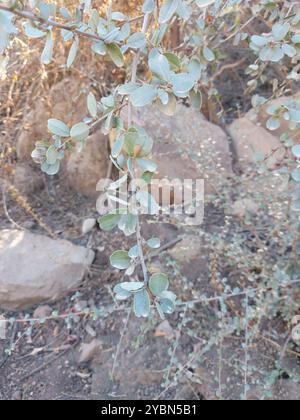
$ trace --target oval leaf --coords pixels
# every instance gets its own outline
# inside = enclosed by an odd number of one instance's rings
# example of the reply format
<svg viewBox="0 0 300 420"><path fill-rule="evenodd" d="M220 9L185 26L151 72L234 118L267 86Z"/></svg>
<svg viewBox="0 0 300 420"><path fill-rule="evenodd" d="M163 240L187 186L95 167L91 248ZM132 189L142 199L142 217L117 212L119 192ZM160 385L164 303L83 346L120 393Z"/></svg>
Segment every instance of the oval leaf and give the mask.
<svg viewBox="0 0 300 420"><path fill-rule="evenodd" d="M115 268L122 270L126 270L130 267L131 263L131 260L126 251L115 251L110 258L111 265Z"/></svg>
<svg viewBox="0 0 300 420"><path fill-rule="evenodd" d="M134 295L134 311L135 315L139 318L143 317L146 318L149 316L150 312L150 300L148 292L145 289L138 292Z"/></svg>
<svg viewBox="0 0 300 420"><path fill-rule="evenodd" d="M150 278L149 283L149 287L153 295L158 296L162 295L160 294L167 290L169 286L169 282L167 276L164 274L158 273L160 274L155 274Z"/></svg>

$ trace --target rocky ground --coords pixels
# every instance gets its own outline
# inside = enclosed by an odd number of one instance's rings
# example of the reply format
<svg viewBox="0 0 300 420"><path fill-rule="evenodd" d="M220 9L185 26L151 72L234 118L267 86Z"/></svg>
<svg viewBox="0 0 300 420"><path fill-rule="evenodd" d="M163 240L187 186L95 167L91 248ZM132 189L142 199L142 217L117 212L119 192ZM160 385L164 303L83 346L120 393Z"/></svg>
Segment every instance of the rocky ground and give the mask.
<svg viewBox="0 0 300 420"><path fill-rule="evenodd" d="M261 151L270 156L275 148L277 152L267 163L270 168L276 168L284 159L278 132L273 135L265 131L263 113L256 115L254 111L222 128L209 122L199 113L180 104L175 118L164 118L152 108L135 115L136 120L150 132L156 142L154 156L163 177L206 178L206 214L203 226L189 227L182 221L168 219L143 222L143 235L160 235L164 249L150 258L150 271L162 270L169 274L173 288L182 302L199 300L197 304L189 306L181 304L174 315L162 322L156 318L142 322L134 318L127 305L115 303L111 289L119 279L119 273L112 270L108 263L109 255L115 250L132 244L121 235L101 232L94 220L98 217L95 209L97 181L107 175L109 140L98 132L88 140L86 152L67 157L60 176L53 179L43 177L29 159L34 142L43 135L50 108L52 116L61 115L61 104L68 104L64 112L73 121L85 114L85 91L82 87L82 98L76 97L76 106L60 96L74 88L74 79L54 86L47 98L47 103L41 98L32 111L24 117L24 127L17 139L17 163L13 183L30 203L31 212L5 190L2 198L0 230L0 277L0 399L214 399L239 399L245 394L245 353L243 336L225 331L216 314L219 310L217 299L210 302L200 301L204 295L215 298L224 292L220 279L227 277L233 285L242 288L252 286L242 273L241 265L237 261L232 265L224 263L218 237L230 241L232 230L241 231L241 246L248 258L256 259L259 252L253 245L255 235L247 222L248 218L265 214L259 196L265 196L264 206L271 212L282 202L281 192L284 182L248 173L256 153ZM285 342L286 324L279 319L275 321L278 334L274 339L274 325L268 321L255 335L248 349L251 366L248 379L247 398L299 399L300 387L293 379L300 375L297 344L282 355ZM237 321L243 316L243 302L237 298L229 301L230 319ZM276 362L281 356L285 371L277 373ZM268 229L273 223L271 218L266 224Z"/></svg>

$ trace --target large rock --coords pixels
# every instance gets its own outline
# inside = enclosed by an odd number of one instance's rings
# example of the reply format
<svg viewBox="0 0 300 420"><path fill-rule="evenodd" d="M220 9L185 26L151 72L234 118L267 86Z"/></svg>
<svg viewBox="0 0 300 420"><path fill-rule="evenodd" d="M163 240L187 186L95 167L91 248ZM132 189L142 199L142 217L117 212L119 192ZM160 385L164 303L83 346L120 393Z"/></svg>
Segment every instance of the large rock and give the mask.
<svg viewBox="0 0 300 420"><path fill-rule="evenodd" d="M97 184L100 179L106 178L108 168L109 156L107 144L107 137L103 135L100 131L98 131L87 139L84 149L79 154L77 151L73 151L68 158L65 169L66 176L69 183L73 190L87 197L97 197L99 194L96 189Z"/></svg>
<svg viewBox="0 0 300 420"><path fill-rule="evenodd" d="M228 131L231 136L233 144L240 167L245 170L251 167L255 162L256 154L263 153L266 157L270 157L267 162L270 169L275 168L283 160L285 153L285 149L279 139L262 127L255 124L245 117L235 121L228 127Z"/></svg>
<svg viewBox="0 0 300 420"><path fill-rule="evenodd" d="M49 301L54 301L68 294L71 290L75 290L81 283L87 268L90 266L94 258L94 252L83 247L76 246L69 242L64 240L55 240L42 236L18 230L2 230L0 233L0 308L7 310L23 310L39 303Z"/></svg>
<svg viewBox="0 0 300 420"><path fill-rule="evenodd" d="M202 114L194 109L178 104L176 113L173 117L169 117L163 114L158 108L154 106L136 109L133 116L134 123L143 127L154 140L155 144L153 154L153 159L158 165L159 178L178 179L205 179L205 191L208 193L215 193L224 184L224 180L232 175L232 161L228 139L224 131L219 127L207 121Z"/></svg>
<svg viewBox="0 0 300 420"><path fill-rule="evenodd" d="M23 128L17 140L17 156L22 165L33 165L31 157L31 153L34 148L37 141L51 136L47 132L47 122L50 117L61 119L71 126L76 123L81 121L87 114L86 99L89 91L86 87L86 83L79 78L72 77L64 79L52 87L46 98L41 98L34 107L24 118ZM90 196L96 196L96 187L98 180L106 177L109 161L108 157L107 138L99 130L89 138L83 151L79 153L75 150L68 154L63 162L61 171L63 181L68 183L74 190L83 195ZM31 187L27 192L33 192ZM33 170L31 175L35 176Z"/></svg>
<svg viewBox="0 0 300 420"><path fill-rule="evenodd" d="M299 93L292 96L286 96L282 97L269 101L265 104L260 107L251 110L246 114L246 118L248 119L257 125L261 126L265 129L267 121L271 116L267 113L267 108L274 106L286 105L294 101L299 101L300 97ZM291 130L288 121L285 121L282 117L281 123L281 127L277 130L271 133L275 136L279 138L282 134L287 132L292 136L295 141L300 142L300 130Z"/></svg>

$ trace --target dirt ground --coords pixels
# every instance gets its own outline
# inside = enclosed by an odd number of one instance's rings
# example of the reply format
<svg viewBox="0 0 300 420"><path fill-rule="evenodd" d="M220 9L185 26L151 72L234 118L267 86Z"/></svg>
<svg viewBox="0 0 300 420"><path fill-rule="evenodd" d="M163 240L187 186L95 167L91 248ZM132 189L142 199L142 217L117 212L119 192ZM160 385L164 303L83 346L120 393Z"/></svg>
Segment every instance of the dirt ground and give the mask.
<svg viewBox="0 0 300 420"><path fill-rule="evenodd" d="M127 246L122 236L112 236L97 229L85 236L81 234L82 221L87 217L96 217L94 200L83 199L63 187L63 183L57 179L47 182L47 188L38 195L32 196L31 205L58 236L92 248L97 252L96 259L80 290L73 298L69 297L50 306L52 310L62 314L72 313L85 308L98 308L98 320L93 320L88 316L75 316L70 326L63 320L48 321L41 325L34 325L30 334L22 323L13 325L8 332L7 339L0 341L0 400L59 400L94 399L105 400L144 399L195 400L220 398L218 392L226 399L239 399L243 393L244 379L242 367L244 362L243 336L234 335L223 339L210 333L221 327L215 315L218 308L216 301L210 305L197 304L190 308L179 306L175 315L168 317L168 326L159 328L161 321L156 318L141 322L128 312L128 305L120 305L114 302L111 290L119 279L118 274L109 267L108 258L112 251L120 246ZM171 276L173 285L182 302L195 298L194 291L200 296L206 293L211 297L216 293L208 280L209 273L208 266L211 256L207 249L202 256L180 267L173 257L171 244L169 249L151 259L151 269L163 268ZM256 383L260 383L265 372L274 371L274 362L283 343L279 343L279 350L265 331L265 335L255 340L249 350L252 365L249 398L257 399L256 392L262 397L262 390L257 391ZM194 229L184 232L182 228L167 223L157 225L142 223L145 235L159 233L163 244L170 244L183 233L195 235ZM23 227L38 233L44 233L41 227L11 200L7 199L6 205L13 220ZM223 211L208 207L208 221L198 230L212 234L222 230L224 223ZM80 362L80 345L98 339L98 348L92 358L84 363ZM1 206L1 228L9 227L10 223ZM10 314L19 320L34 313L34 309L28 313ZM14 349L10 356L5 351L13 345ZM271 324L264 327L271 333Z"/></svg>

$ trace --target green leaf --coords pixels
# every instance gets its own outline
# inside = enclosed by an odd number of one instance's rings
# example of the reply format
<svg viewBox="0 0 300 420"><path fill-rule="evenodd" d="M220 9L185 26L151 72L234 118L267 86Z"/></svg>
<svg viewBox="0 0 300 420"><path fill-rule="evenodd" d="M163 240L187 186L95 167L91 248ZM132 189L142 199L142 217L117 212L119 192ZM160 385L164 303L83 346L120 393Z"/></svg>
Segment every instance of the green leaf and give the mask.
<svg viewBox="0 0 300 420"><path fill-rule="evenodd" d="M215 54L210 48L206 47L203 50L203 55L205 59L209 62L213 62L216 58Z"/></svg>
<svg viewBox="0 0 300 420"><path fill-rule="evenodd" d="M300 145L295 145L292 149L292 153L293 153L295 157L300 158Z"/></svg>
<svg viewBox="0 0 300 420"><path fill-rule="evenodd" d="M52 60L54 43L53 38L53 34L51 30L49 31L48 31L45 45L41 58L41 62L46 65L51 63Z"/></svg>
<svg viewBox="0 0 300 420"><path fill-rule="evenodd" d="M136 199L145 210L146 214L155 215L159 214L160 207L158 205L152 195L147 192L143 191L139 191L136 195Z"/></svg>
<svg viewBox="0 0 300 420"><path fill-rule="evenodd" d="M124 63L124 58L123 54L121 50L118 46L117 44L109 44L105 47L107 48L107 52L109 55L111 59L117 67L123 67Z"/></svg>
<svg viewBox="0 0 300 420"><path fill-rule="evenodd" d="M168 104L169 100L169 95L167 91L166 93L166 91L162 89L158 89L158 96L160 100L162 105L165 106Z"/></svg>
<svg viewBox="0 0 300 420"><path fill-rule="evenodd" d="M48 122L48 129L51 133L60 137L69 137L70 135L70 130L68 126L63 122L59 120L55 119L49 119Z"/></svg>
<svg viewBox="0 0 300 420"><path fill-rule="evenodd" d="M168 94L169 98L168 103L167 105L164 105L158 102L157 106L165 115L170 116L174 116L177 106L177 101L174 95L172 94Z"/></svg>
<svg viewBox="0 0 300 420"><path fill-rule="evenodd" d="M300 212L300 200L296 200L292 202L292 210L298 212Z"/></svg>
<svg viewBox="0 0 300 420"><path fill-rule="evenodd" d="M160 10L159 19L159 23L161 23L161 24L169 22L175 13L177 9L179 4L179 0L164 0L164 2Z"/></svg>
<svg viewBox="0 0 300 420"><path fill-rule="evenodd" d="M167 319L166 318L159 302L155 302L156 308L158 312L161 319L163 320Z"/></svg>
<svg viewBox="0 0 300 420"><path fill-rule="evenodd" d="M174 313L175 309L175 305L173 301L168 299L162 299L160 302L160 306L163 312L167 314L171 314Z"/></svg>
<svg viewBox="0 0 300 420"><path fill-rule="evenodd" d="M138 258L139 256L139 247L140 246L136 245L134 246L130 249L130 250L128 254L130 258Z"/></svg>
<svg viewBox="0 0 300 420"><path fill-rule="evenodd" d="M196 2L198 6L198 7L203 8L210 6L215 3L216 0L196 0Z"/></svg>
<svg viewBox="0 0 300 420"><path fill-rule="evenodd" d="M79 42L78 38L76 38L73 42L70 49L67 61L67 68L70 68L74 62L77 54Z"/></svg>
<svg viewBox="0 0 300 420"><path fill-rule="evenodd" d="M164 274L159 273L159 274L153 274L149 281L149 287L153 295L158 296L162 295L160 294L167 290L169 286L169 282L167 276Z"/></svg>
<svg viewBox="0 0 300 420"><path fill-rule="evenodd" d="M122 289L128 292L130 292L134 293L139 291L144 288L144 283L142 282L123 282L125 283L121 283L120 285Z"/></svg>
<svg viewBox="0 0 300 420"><path fill-rule="evenodd" d="M137 222L138 222L137 216L130 214L127 214L123 215L119 222L118 226L121 231L126 235L124 236L129 236L135 233L136 231Z"/></svg>
<svg viewBox="0 0 300 420"><path fill-rule="evenodd" d="M255 44L255 45L259 47L263 47L267 45L268 43L268 39L266 37L254 35L254 36L251 37L251 42Z"/></svg>
<svg viewBox="0 0 300 420"><path fill-rule="evenodd" d="M144 159L138 158L137 161L138 165L146 172L152 172L152 173L156 172L158 167L156 163L152 161Z"/></svg>
<svg viewBox="0 0 300 420"><path fill-rule="evenodd" d="M295 44L300 44L300 34L296 34L292 36L292 42Z"/></svg>
<svg viewBox="0 0 300 420"><path fill-rule="evenodd" d="M144 14L153 12L155 8L155 1L153 0L145 0L143 6L142 10Z"/></svg>
<svg viewBox="0 0 300 420"><path fill-rule="evenodd" d="M275 131L280 128L281 125L280 120L279 118L273 117L267 120L266 127L271 131Z"/></svg>
<svg viewBox="0 0 300 420"><path fill-rule="evenodd" d="M122 284L118 284L114 287L113 292L117 295L115 296L117 300L124 300L128 299L131 295L131 293L127 291L122 288Z"/></svg>
<svg viewBox="0 0 300 420"><path fill-rule="evenodd" d="M299 107L298 109L292 107L288 107L288 108L290 119L293 122L300 123L300 111Z"/></svg>
<svg viewBox="0 0 300 420"><path fill-rule="evenodd" d="M132 48L133 49L140 49L144 48L147 44L147 42L145 34L142 32L136 32L128 38L127 43L128 47Z"/></svg>
<svg viewBox="0 0 300 420"><path fill-rule="evenodd" d="M153 176L154 174L150 172L144 172L141 177L141 178L146 184L150 184L153 178Z"/></svg>
<svg viewBox="0 0 300 420"><path fill-rule="evenodd" d="M60 161L58 160L52 165L50 165L46 162L48 161L43 162L41 166L41 170L47 174L51 176L52 176L56 175L59 171L60 167Z"/></svg>
<svg viewBox="0 0 300 420"><path fill-rule="evenodd" d="M122 270L126 270L129 268L131 264L131 260L129 256L128 257L128 252L124 251L115 251L110 258L111 265L115 268Z"/></svg>
<svg viewBox="0 0 300 420"><path fill-rule="evenodd" d="M147 84L146 84L141 87L135 90L134 91L130 96L130 100L133 106L136 107L143 107L148 105L152 103L155 99L157 95L157 91L155 87L151 85Z"/></svg>
<svg viewBox="0 0 300 420"><path fill-rule="evenodd" d="M272 32L275 39L275 41L280 41L284 39L287 35L290 29L290 27L289 23L282 24L278 23L279 24L274 24L272 28Z"/></svg>
<svg viewBox="0 0 300 420"><path fill-rule="evenodd" d="M284 58L284 53L282 49L281 45L275 45L272 47L267 46L261 50L259 56L262 61L265 61L278 62Z"/></svg>
<svg viewBox="0 0 300 420"><path fill-rule="evenodd" d="M182 1L184 0L179 0L179 4L177 10L177 15L182 19L185 21L188 21L193 13L193 10L192 5L188 4L189 3Z"/></svg>
<svg viewBox="0 0 300 420"><path fill-rule="evenodd" d="M112 148L111 154L113 158L117 158L120 154L122 150L124 143L124 136L120 136L115 142Z"/></svg>
<svg viewBox="0 0 300 420"><path fill-rule="evenodd" d="M161 246L161 242L159 238L154 238L156 237L149 239L147 242L147 244L150 248L155 249L159 249Z"/></svg>
<svg viewBox="0 0 300 420"><path fill-rule="evenodd" d="M90 92L87 98L87 107L90 114L93 118L96 118L98 109L97 108L97 101L94 94L91 92Z"/></svg>
<svg viewBox="0 0 300 420"><path fill-rule="evenodd" d="M139 156L142 157L148 156L151 152L153 147L153 140L143 131L132 128L125 134L124 141L124 147L126 152L129 156L134 157L135 155L135 147L137 146L141 146L141 150L140 151Z"/></svg>
<svg viewBox="0 0 300 420"><path fill-rule="evenodd" d="M135 90L139 88L139 87L136 83L130 82L128 83L127 83L118 87L118 93L121 95L125 95L132 94Z"/></svg>
<svg viewBox="0 0 300 420"><path fill-rule="evenodd" d="M166 290L167 291L163 291L160 296L161 299L166 299L171 300L175 305L176 301L176 296L173 292Z"/></svg>
<svg viewBox="0 0 300 420"><path fill-rule="evenodd" d="M79 123L77 124L76 124L71 128L70 135L75 141L84 141L89 135L89 130L90 130L88 125L84 123Z"/></svg>
<svg viewBox="0 0 300 420"><path fill-rule="evenodd" d="M148 292L145 289L135 293L134 298L134 311L135 315L139 318L143 317L146 318L150 315L150 300Z"/></svg>
<svg viewBox="0 0 300 420"><path fill-rule="evenodd" d="M181 74L176 74L172 76L171 75L171 80L173 87L173 91L176 96L182 97L182 95L183 95L187 96L189 91L193 88L195 83L192 77L187 73L179 73Z"/></svg>
<svg viewBox="0 0 300 420"><path fill-rule="evenodd" d="M165 53L164 56L166 57L170 64L173 70L178 71L181 69L181 64L180 60L176 54L172 53Z"/></svg>
<svg viewBox="0 0 300 420"><path fill-rule="evenodd" d="M50 165L54 165L58 159L59 155L59 153L55 146L53 145L49 147L46 153L46 159L48 164Z"/></svg>
<svg viewBox="0 0 300 420"><path fill-rule="evenodd" d="M120 22L123 22L127 20L127 19L126 15L120 12L113 12L112 15L112 20Z"/></svg>
<svg viewBox="0 0 300 420"><path fill-rule="evenodd" d="M282 47L282 49L285 55L286 55L291 58L295 57L297 55L297 51L295 47L293 45L285 44Z"/></svg>
<svg viewBox="0 0 300 420"><path fill-rule="evenodd" d="M71 17L69 10L65 7L61 7L59 10L61 14L65 19L70 20L72 19L72 15Z"/></svg>
<svg viewBox="0 0 300 420"><path fill-rule="evenodd" d="M153 49L150 53L148 62L150 70L157 76L161 79L165 81L169 81L170 79L171 72L170 65L168 60L164 55L160 54L158 50L157 49Z"/></svg>
<svg viewBox="0 0 300 420"><path fill-rule="evenodd" d="M200 91L195 92L193 89L190 93L190 100L193 108L200 110L202 107L203 100L202 95Z"/></svg>
<svg viewBox="0 0 300 420"><path fill-rule="evenodd" d="M202 71L202 67L200 62L198 58L192 58L190 62L188 68L189 73L192 79L196 82L201 78Z"/></svg>
<svg viewBox="0 0 300 420"><path fill-rule="evenodd" d="M26 35L31 38L41 38L47 35L47 32L41 30L33 26L32 25L30 22L26 22L24 25L24 30Z"/></svg>
<svg viewBox="0 0 300 420"><path fill-rule="evenodd" d="M105 231L110 231L117 227L122 215L118 214L115 214L111 213L113 214L108 214L98 219L98 223L99 223L101 229Z"/></svg>
<svg viewBox="0 0 300 420"><path fill-rule="evenodd" d="M293 180L297 182L300 182L300 170L296 170L294 171L293 171L291 175Z"/></svg>
<svg viewBox="0 0 300 420"><path fill-rule="evenodd" d="M68 30L62 29L61 32L62 37L65 42L67 42L73 39L73 32Z"/></svg>
<svg viewBox="0 0 300 420"><path fill-rule="evenodd" d="M120 32L120 28L114 28L104 36L104 39L103 39L106 44L111 44L115 42L116 42Z"/></svg>
<svg viewBox="0 0 300 420"><path fill-rule="evenodd" d="M124 147L126 152L129 156L133 156L135 147L138 143L138 132L136 131L131 130L126 133L124 139Z"/></svg>
<svg viewBox="0 0 300 420"><path fill-rule="evenodd" d="M93 52L102 56L105 56L107 53L107 48L103 41L97 41L92 44L92 50Z"/></svg>

